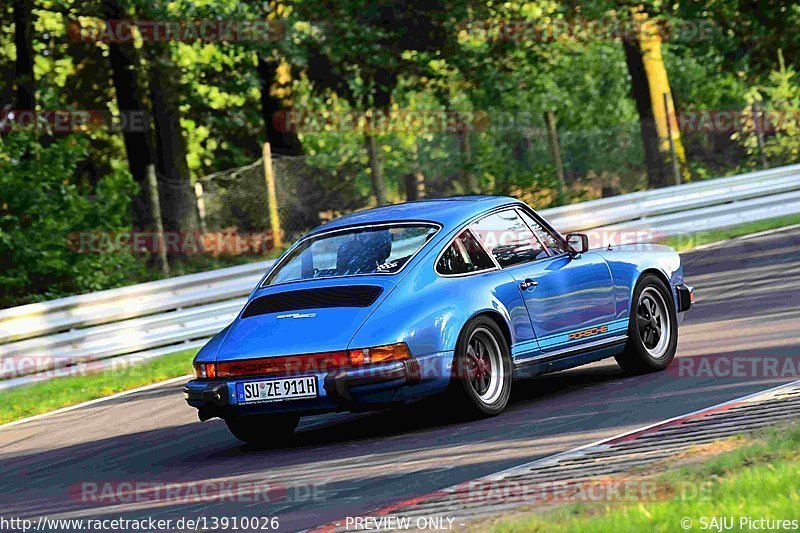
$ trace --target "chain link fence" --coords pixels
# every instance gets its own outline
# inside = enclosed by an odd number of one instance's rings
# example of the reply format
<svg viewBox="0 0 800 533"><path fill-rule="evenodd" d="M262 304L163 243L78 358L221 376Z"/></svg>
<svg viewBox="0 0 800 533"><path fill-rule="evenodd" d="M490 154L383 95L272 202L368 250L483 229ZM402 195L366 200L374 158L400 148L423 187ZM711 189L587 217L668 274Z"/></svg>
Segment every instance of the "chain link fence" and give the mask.
<svg viewBox="0 0 800 533"><path fill-rule="evenodd" d="M564 183L560 186L549 133L544 120L515 131L472 132L465 138L463 132L389 133L376 135L389 203L400 202L410 199L441 197L474 192L515 196L538 208L647 189L648 177L639 122L632 122L605 129L561 130L556 134ZM370 157L363 141L363 132L317 133L303 140L314 148L314 155L272 157L278 214L284 243L289 244L316 225L347 213L376 205L372 187ZM205 230L243 233L271 232L267 186L263 158L250 164L201 177L197 181L198 203ZM731 133L692 131L681 136L692 180L729 175L757 164L742 146L731 138ZM335 151L321 152L319 146L335 147Z"/></svg>
<svg viewBox="0 0 800 533"><path fill-rule="evenodd" d="M258 159L251 164L202 177L197 182L198 203L204 229L208 231L267 232L272 231L268 209L269 205L263 159ZM278 213L285 239L291 240L318 224L318 216L313 199L316 193L311 174L312 170L307 166L305 157L279 157L272 160L274 171Z"/></svg>

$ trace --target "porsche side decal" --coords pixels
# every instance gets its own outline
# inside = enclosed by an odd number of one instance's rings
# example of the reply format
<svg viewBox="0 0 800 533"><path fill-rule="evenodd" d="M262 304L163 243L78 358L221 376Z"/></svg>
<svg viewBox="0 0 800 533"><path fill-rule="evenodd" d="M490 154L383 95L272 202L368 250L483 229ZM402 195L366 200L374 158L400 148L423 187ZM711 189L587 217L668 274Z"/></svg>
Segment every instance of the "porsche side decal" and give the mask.
<svg viewBox="0 0 800 533"><path fill-rule="evenodd" d="M593 336L604 333L607 333L609 329L607 325L602 326L594 327L584 330L571 333L567 336L569 341L577 340Z"/></svg>

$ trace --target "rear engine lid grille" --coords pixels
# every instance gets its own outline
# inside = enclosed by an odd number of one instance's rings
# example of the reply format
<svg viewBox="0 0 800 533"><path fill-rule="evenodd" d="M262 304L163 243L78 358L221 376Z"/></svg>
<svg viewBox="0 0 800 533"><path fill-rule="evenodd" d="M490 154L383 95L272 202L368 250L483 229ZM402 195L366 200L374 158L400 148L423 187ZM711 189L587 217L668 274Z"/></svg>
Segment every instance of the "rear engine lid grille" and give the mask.
<svg viewBox="0 0 800 533"><path fill-rule="evenodd" d="M383 292L383 287L366 285L352 285L298 290L281 292L258 297L249 303L242 314L242 318L272 313L318 308L351 307L370 307Z"/></svg>

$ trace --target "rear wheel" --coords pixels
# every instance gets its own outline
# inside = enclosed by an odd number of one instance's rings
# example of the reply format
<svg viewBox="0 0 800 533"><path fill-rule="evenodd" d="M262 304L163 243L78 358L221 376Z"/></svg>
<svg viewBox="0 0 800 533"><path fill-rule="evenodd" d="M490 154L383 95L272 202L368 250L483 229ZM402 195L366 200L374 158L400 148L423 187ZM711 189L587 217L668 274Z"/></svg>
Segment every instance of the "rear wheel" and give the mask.
<svg viewBox="0 0 800 533"><path fill-rule="evenodd" d="M496 323L488 317L477 317L467 324L459 337L454 357L452 380L450 387L450 393L455 409L470 416L487 417L499 414L507 405L511 390L512 370L508 344Z"/></svg>
<svg viewBox="0 0 800 533"><path fill-rule="evenodd" d="M674 358L677 346L677 315L670 290L662 280L653 274L646 274L640 279L634 292L628 331L628 340L623 353L615 357L619 365L628 373L638 374L662 370L668 367Z"/></svg>
<svg viewBox="0 0 800 533"><path fill-rule="evenodd" d="M296 429L300 416L282 414L280 415L255 415L225 418L225 423L232 434L238 439L247 443L262 445L276 445L285 443Z"/></svg>

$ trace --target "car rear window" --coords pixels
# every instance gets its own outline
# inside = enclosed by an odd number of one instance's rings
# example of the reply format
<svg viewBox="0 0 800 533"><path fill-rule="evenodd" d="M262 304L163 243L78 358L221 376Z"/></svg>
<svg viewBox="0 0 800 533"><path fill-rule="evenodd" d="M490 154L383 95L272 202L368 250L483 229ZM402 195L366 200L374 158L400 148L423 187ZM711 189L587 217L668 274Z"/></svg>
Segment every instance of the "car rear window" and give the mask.
<svg viewBox="0 0 800 533"><path fill-rule="evenodd" d="M268 277L263 285L268 285L301 280L371 274L395 274L439 231L437 226L426 224L399 224L356 228L326 233L302 241L278 266Z"/></svg>

